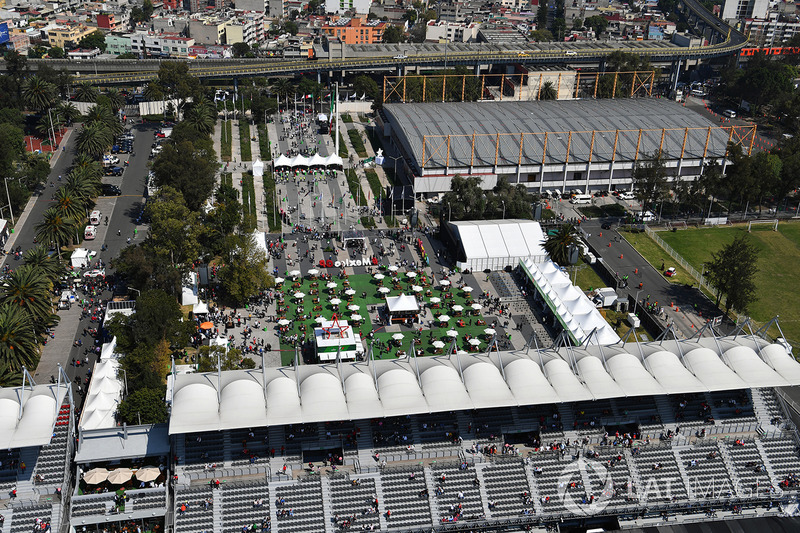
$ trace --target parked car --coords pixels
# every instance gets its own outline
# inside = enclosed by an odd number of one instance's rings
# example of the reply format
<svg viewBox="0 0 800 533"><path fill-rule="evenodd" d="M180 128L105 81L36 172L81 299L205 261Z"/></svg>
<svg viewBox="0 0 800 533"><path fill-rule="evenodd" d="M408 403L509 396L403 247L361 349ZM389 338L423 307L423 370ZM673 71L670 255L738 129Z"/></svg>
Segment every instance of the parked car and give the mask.
<svg viewBox="0 0 800 533"><path fill-rule="evenodd" d="M112 166L114 167L107 167L105 171L106 175L115 176L121 176L125 170L121 167L117 166Z"/></svg>
<svg viewBox="0 0 800 533"><path fill-rule="evenodd" d="M665 270L664 275L667 277L672 277L676 276L677 272L675 267L670 267Z"/></svg>
<svg viewBox="0 0 800 533"><path fill-rule="evenodd" d="M101 189L102 195L107 196L117 196L121 195L121 190L118 186L111 184L102 184Z"/></svg>

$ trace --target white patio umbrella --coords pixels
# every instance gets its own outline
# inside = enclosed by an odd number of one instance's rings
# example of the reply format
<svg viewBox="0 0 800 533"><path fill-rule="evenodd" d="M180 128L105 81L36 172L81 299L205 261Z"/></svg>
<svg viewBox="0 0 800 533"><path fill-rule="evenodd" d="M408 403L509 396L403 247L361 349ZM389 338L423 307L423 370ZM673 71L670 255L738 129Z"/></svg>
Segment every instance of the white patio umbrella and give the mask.
<svg viewBox="0 0 800 533"><path fill-rule="evenodd" d="M467 354L469 353L464 350L457 350L456 354L459 355L469 355Z"/></svg>
<svg viewBox="0 0 800 533"><path fill-rule="evenodd" d="M390 292L390 289L386 287L382 287L377 290L382 294L386 294Z"/></svg>
<svg viewBox="0 0 800 533"><path fill-rule="evenodd" d="M395 265L390 265L388 268L388 269L390 272L394 272L398 271L398 267Z"/></svg>
<svg viewBox="0 0 800 533"><path fill-rule="evenodd" d="M405 338L404 334L400 333L396 333L392 335L392 339L399 341Z"/></svg>
<svg viewBox="0 0 800 533"><path fill-rule="evenodd" d="M353 289L347 289L345 292L346 295L351 296L356 294L356 291Z"/></svg>
<svg viewBox="0 0 800 533"><path fill-rule="evenodd" d="M142 482L147 482L156 480L159 476L161 472L158 468L150 466L146 466L138 469L135 473L136 479Z"/></svg>
<svg viewBox="0 0 800 533"><path fill-rule="evenodd" d="M320 324L326 321L327 320L325 317L321 316L314 318L315 322L316 322Z"/></svg>
<svg viewBox="0 0 800 533"><path fill-rule="evenodd" d="M423 287L421 286L416 285L412 286L412 291L415 292L421 292L423 291Z"/></svg>
<svg viewBox="0 0 800 533"><path fill-rule="evenodd" d="M452 310L456 312L460 312L463 311L463 306L457 304L452 306Z"/></svg>
<svg viewBox="0 0 800 533"><path fill-rule="evenodd" d="M280 319L277 323L281 326L286 326L292 323L291 322L291 321L287 319Z"/></svg>
<svg viewBox="0 0 800 533"><path fill-rule="evenodd" d="M339 285L335 282L331 282L333 281L327 283L326 287L329 289L337 288L338 286Z"/></svg>
<svg viewBox="0 0 800 533"><path fill-rule="evenodd" d="M406 273L406 276L410 278L415 278L417 275L417 273L413 271L410 271Z"/></svg>
<svg viewBox="0 0 800 533"><path fill-rule="evenodd" d="M341 300L337 298L334 298L330 300L330 303L333 305L339 305L341 302Z"/></svg>
<svg viewBox="0 0 800 533"><path fill-rule="evenodd" d="M431 297L429 301L431 302L429 303L440 303L441 301L442 300L438 297Z"/></svg>
<svg viewBox="0 0 800 533"><path fill-rule="evenodd" d="M319 274L319 271L316 269L311 269L307 271L307 274L311 276L315 276Z"/></svg>
<svg viewBox="0 0 800 533"><path fill-rule="evenodd" d="M494 335L496 332L496 330L492 328L486 328L485 327L484 332L486 335Z"/></svg>
<svg viewBox="0 0 800 533"><path fill-rule="evenodd" d="M482 305L478 303L475 303L471 305L471 307L472 309L477 311L482 309Z"/></svg>
<svg viewBox="0 0 800 533"><path fill-rule="evenodd" d="M385 277L386 276L380 273L376 273L374 276L374 279L379 280L383 280Z"/></svg>
<svg viewBox="0 0 800 533"><path fill-rule="evenodd" d="M355 313L350 316L351 320L358 322L359 321L363 320L363 317L359 314Z"/></svg>
<svg viewBox="0 0 800 533"><path fill-rule="evenodd" d="M445 343L439 340L437 340L432 343L432 346L437 349L441 349L444 348L445 344Z"/></svg>
<svg viewBox="0 0 800 533"><path fill-rule="evenodd" d="M356 304L351 304L353 305L349 305L348 308L351 311L358 311L360 308L360 306Z"/></svg>
<svg viewBox="0 0 800 533"><path fill-rule="evenodd" d="M448 280L440 280L439 284L443 286L448 286L452 283Z"/></svg>
<svg viewBox="0 0 800 533"><path fill-rule="evenodd" d="M280 277L276 277L274 281L278 284L283 283L285 281L284 278Z"/></svg>
<svg viewBox="0 0 800 533"><path fill-rule="evenodd" d="M301 292L295 292L293 296L297 299L301 299L305 297L306 296L305 293Z"/></svg>
<svg viewBox="0 0 800 533"><path fill-rule="evenodd" d="M133 471L128 468L119 468L112 471L108 474L107 481L112 484L119 485L124 483L130 480L133 476Z"/></svg>
<svg viewBox="0 0 800 533"><path fill-rule="evenodd" d="M454 330L448 330L446 333L447 336L453 338L458 337L458 332Z"/></svg>
<svg viewBox="0 0 800 533"><path fill-rule="evenodd" d="M301 275L301 272L298 270L293 270L289 272L289 275L292 277L297 277Z"/></svg>
<svg viewBox="0 0 800 533"><path fill-rule="evenodd" d="M466 286L462 288L463 291L468 293L472 291L473 289L473 288L469 286Z"/></svg>
<svg viewBox="0 0 800 533"><path fill-rule="evenodd" d="M468 343L473 346L477 346L481 344L481 342L479 339L475 338L470 338L472 339L469 339Z"/></svg>
<svg viewBox="0 0 800 533"><path fill-rule="evenodd" d="M106 468L95 468L88 471L83 474L83 480L88 484L93 485L98 484L106 480L108 476L109 472Z"/></svg>
<svg viewBox="0 0 800 533"><path fill-rule="evenodd" d="M437 320L443 322L449 321L451 317L448 315L444 314L437 316Z"/></svg>

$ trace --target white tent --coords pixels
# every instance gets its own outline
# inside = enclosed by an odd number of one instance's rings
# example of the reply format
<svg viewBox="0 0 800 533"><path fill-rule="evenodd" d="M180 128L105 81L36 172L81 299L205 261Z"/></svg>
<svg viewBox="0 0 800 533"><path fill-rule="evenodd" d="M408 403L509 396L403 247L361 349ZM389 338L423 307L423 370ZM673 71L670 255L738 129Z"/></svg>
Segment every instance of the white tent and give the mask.
<svg viewBox="0 0 800 533"><path fill-rule="evenodd" d="M254 177L263 177L264 170L264 166L265 166L264 162L257 158L253 164L252 169Z"/></svg>
<svg viewBox="0 0 800 533"><path fill-rule="evenodd" d="M460 246L458 266L463 269L480 270L488 269L501 270L508 266L516 266L521 260L532 259L535 263L546 260L546 253L542 246L544 235L538 222L527 220L507 219L509 220L467 221L451 222L447 224Z"/></svg>
<svg viewBox="0 0 800 533"><path fill-rule="evenodd" d="M291 159L290 164L291 167L309 167L309 157L298 155Z"/></svg>
<svg viewBox="0 0 800 533"><path fill-rule="evenodd" d="M206 303L201 301L198 301L198 303L194 304L193 308L193 312L195 315L208 313L209 309Z"/></svg>
<svg viewBox="0 0 800 533"><path fill-rule="evenodd" d="M325 165L328 167L343 167L344 163L341 157L336 154L330 154L325 160Z"/></svg>
<svg viewBox="0 0 800 533"><path fill-rule="evenodd" d="M118 376L119 362L116 358L95 363L79 425L81 429L86 430L109 428L116 426L115 413L122 397L123 383Z"/></svg>
<svg viewBox="0 0 800 533"><path fill-rule="evenodd" d="M199 302L199 282L197 272L189 272L184 282L182 289L181 305L193 305Z"/></svg>
<svg viewBox="0 0 800 533"><path fill-rule="evenodd" d="M53 428L58 415L58 408L63 402L67 389L63 384L49 384L30 387L0 388L0 449L9 449L44 445L49 443L53 434Z"/></svg>
<svg viewBox="0 0 800 533"><path fill-rule="evenodd" d="M276 168L281 167L290 167L291 165L291 159L282 154L278 157L278 158L274 160L274 165Z"/></svg>
<svg viewBox="0 0 800 533"><path fill-rule="evenodd" d="M325 166L326 162L326 158L323 158L320 154L316 153L308 160L308 166L312 167L321 166Z"/></svg>
<svg viewBox="0 0 800 533"><path fill-rule="evenodd" d="M72 252L70 259L71 266L74 268L87 268L92 259L96 252L91 251L85 248L77 248Z"/></svg>
<svg viewBox="0 0 800 533"><path fill-rule="evenodd" d="M415 312L419 311L419 305L416 299L413 295L408 295L402 294L398 296L390 296L386 298L386 303L389 313L402 312Z"/></svg>
<svg viewBox="0 0 800 533"><path fill-rule="evenodd" d="M520 261L520 265L537 290L575 344L581 345L585 343L605 345L613 344L619 341L619 337L599 312L580 289L572 285L567 275L552 261L546 261L538 263L530 259Z"/></svg>

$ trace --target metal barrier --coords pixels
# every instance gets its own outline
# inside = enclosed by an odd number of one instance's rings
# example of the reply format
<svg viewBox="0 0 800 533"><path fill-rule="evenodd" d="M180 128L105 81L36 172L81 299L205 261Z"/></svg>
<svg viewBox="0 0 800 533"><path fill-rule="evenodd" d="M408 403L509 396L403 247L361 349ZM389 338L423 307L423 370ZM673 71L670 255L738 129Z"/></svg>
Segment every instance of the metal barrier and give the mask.
<svg viewBox="0 0 800 533"><path fill-rule="evenodd" d="M709 285L701 272L699 272L687 261L670 246L659 237L656 232L649 227L645 225L644 230L648 236L649 236L694 278L697 280L700 286L704 287L712 294L716 297L717 293L716 289Z"/></svg>

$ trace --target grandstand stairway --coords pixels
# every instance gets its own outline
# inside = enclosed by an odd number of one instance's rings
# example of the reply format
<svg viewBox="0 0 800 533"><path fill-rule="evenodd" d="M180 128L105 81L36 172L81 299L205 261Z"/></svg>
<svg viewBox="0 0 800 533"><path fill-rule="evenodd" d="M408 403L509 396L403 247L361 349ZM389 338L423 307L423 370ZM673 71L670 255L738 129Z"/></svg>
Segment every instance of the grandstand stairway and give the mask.
<svg viewBox="0 0 800 533"><path fill-rule="evenodd" d="M279 455L281 447L286 445L284 430L283 426L270 426L268 429L268 439L270 448L275 449L276 451L276 457Z"/></svg>
<svg viewBox="0 0 800 533"><path fill-rule="evenodd" d="M186 458L186 454L185 435L180 435L173 437L174 447L175 445L174 454L177 458L177 464L187 464Z"/></svg>
<svg viewBox="0 0 800 533"><path fill-rule="evenodd" d="M487 486L485 478L483 475L483 469L487 467L490 463L476 463L474 466L475 470L475 474L478 479L480 483L480 487L482 488L481 493L486 495L486 488ZM492 518L492 514L488 506L487 498L483 497L482 496L481 501L484 515L488 518Z"/></svg>
<svg viewBox="0 0 800 533"><path fill-rule="evenodd" d="M62 516L64 510L60 502L52 502L51 521L51 531L57 532L60 531L61 520Z"/></svg>
<svg viewBox="0 0 800 533"><path fill-rule="evenodd" d="M525 474L531 495L536 516L543 514L543 507L540 499L540 495L536 481L532 470L529 465L525 464L524 469Z"/></svg>
<svg viewBox="0 0 800 533"><path fill-rule="evenodd" d="M270 481L268 484L268 496L270 504L269 508L274 510L277 506L276 502L278 501L277 491L277 483ZM277 518L274 512L271 512L271 533L279 533L279 526Z"/></svg>
<svg viewBox="0 0 800 533"><path fill-rule="evenodd" d="M762 389L757 389L751 389L752 395L752 403L754 412L758 421L761 426L769 427L772 423L773 413L769 407L765 398L766 392Z"/></svg>
<svg viewBox="0 0 800 533"><path fill-rule="evenodd" d="M38 473L37 468L41 447L28 447L20 449L19 455L20 465L23 461L26 465L25 473L18 471L16 484L17 492L17 499L21 501L28 500L36 500L38 496L34 489L33 479L35 474Z"/></svg>
<svg viewBox="0 0 800 533"><path fill-rule="evenodd" d="M374 479L375 489L375 493L378 498L379 502L378 508L379 512L379 525L381 530L385 530L388 529L385 512L385 495L383 489L382 479L380 475L373 475L375 476L370 478Z"/></svg>
<svg viewBox="0 0 800 533"><path fill-rule="evenodd" d="M769 456L766 451L762 442L761 439L756 438L754 441L756 447L761 457L771 484L773 486L777 487L781 480L776 474L771 463Z"/></svg>
<svg viewBox="0 0 800 533"><path fill-rule="evenodd" d="M428 497L431 511L431 521L433 526L435 527L439 525L438 516L439 518L439 512L438 503L435 494L437 484L434 478L434 474L431 468L427 467L424 470L424 476L429 495Z"/></svg>
<svg viewBox="0 0 800 533"><path fill-rule="evenodd" d="M672 450L678 469L680 475L687 493L691 499L694 495L692 493L692 486L690 482L690 477L686 469L686 465L680 454L680 448L688 448L688 446L682 447L673 446Z"/></svg>
<svg viewBox="0 0 800 533"><path fill-rule="evenodd" d="M371 424L365 423L359 426L361 430L357 438L358 458L360 465L371 465L374 461L371 454L373 445L373 436Z"/></svg>
<svg viewBox="0 0 800 533"><path fill-rule="evenodd" d="M744 486L734 465L734 460L727 446L719 444L717 447L727 469L733 486L739 488Z"/></svg>
<svg viewBox="0 0 800 533"><path fill-rule="evenodd" d="M223 491L218 489L216 490L212 490L213 506L213 530L216 532L223 532Z"/></svg>
<svg viewBox="0 0 800 533"><path fill-rule="evenodd" d="M571 404L558 403L557 408L559 416L559 421L561 422L565 439L568 439L572 441L578 441L579 437L578 432L574 430L575 424L575 419Z"/></svg>
<svg viewBox="0 0 800 533"><path fill-rule="evenodd" d="M329 476L321 476L321 487L322 501L326 503L323 507L323 515L325 527L325 533L334 533L335 526L333 520L332 508L330 503L332 502L331 493L331 485ZM320 434L325 434L324 427L320 428Z"/></svg>
<svg viewBox="0 0 800 533"><path fill-rule="evenodd" d="M230 466L233 459L233 452L231 440L229 431L223 431L223 461L226 466Z"/></svg>
<svg viewBox="0 0 800 533"><path fill-rule="evenodd" d="M653 397L658 410L659 416L663 425L671 425L676 423L676 419L674 414L674 410L668 396L664 395L658 395Z"/></svg>
<svg viewBox="0 0 800 533"><path fill-rule="evenodd" d="M623 450L623 454L625 458L625 462L627 465L632 479L638 491L641 486L641 477L636 464L633 458L630 448L624 446ZM633 491L634 493L637 491Z"/></svg>

